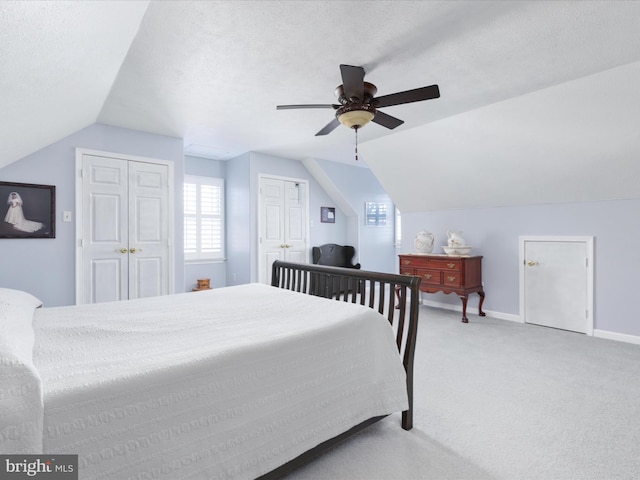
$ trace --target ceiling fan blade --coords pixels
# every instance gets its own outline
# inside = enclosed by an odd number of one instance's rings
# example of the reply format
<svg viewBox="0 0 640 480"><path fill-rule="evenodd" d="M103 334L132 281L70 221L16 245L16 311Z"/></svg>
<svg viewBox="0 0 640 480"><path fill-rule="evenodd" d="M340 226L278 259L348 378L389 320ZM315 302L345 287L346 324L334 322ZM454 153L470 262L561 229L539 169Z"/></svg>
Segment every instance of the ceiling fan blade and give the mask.
<svg viewBox="0 0 640 480"><path fill-rule="evenodd" d="M340 67L343 84L344 94L347 100L355 97L362 101L364 96L364 77L365 73L363 68L361 67L345 65L341 64Z"/></svg>
<svg viewBox="0 0 640 480"><path fill-rule="evenodd" d="M374 98L372 101L376 108L380 108L385 107L409 103L439 98L440 94L438 85L432 85L430 86L424 87Z"/></svg>
<svg viewBox="0 0 640 480"><path fill-rule="evenodd" d="M330 122L314 136L319 136L326 135L331 132L340 125L340 122L336 119L338 118L335 118Z"/></svg>
<svg viewBox="0 0 640 480"><path fill-rule="evenodd" d="M339 105L331 104L304 104L300 105L279 105L276 107L278 110L291 109L303 109L324 108L331 108L335 109L339 108Z"/></svg>
<svg viewBox="0 0 640 480"><path fill-rule="evenodd" d="M404 123L404 121L380 111L376 111L375 115L372 121L389 129L393 129L399 126Z"/></svg>

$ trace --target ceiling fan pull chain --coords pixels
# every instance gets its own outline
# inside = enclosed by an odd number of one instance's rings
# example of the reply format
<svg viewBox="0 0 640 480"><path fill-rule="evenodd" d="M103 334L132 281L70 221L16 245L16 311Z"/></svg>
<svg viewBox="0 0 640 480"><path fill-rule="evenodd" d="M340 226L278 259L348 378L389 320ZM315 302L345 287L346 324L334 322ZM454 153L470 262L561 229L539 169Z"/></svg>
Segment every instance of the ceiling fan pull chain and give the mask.
<svg viewBox="0 0 640 480"><path fill-rule="evenodd" d="M358 161L358 127L356 126L354 127L355 133L355 160Z"/></svg>

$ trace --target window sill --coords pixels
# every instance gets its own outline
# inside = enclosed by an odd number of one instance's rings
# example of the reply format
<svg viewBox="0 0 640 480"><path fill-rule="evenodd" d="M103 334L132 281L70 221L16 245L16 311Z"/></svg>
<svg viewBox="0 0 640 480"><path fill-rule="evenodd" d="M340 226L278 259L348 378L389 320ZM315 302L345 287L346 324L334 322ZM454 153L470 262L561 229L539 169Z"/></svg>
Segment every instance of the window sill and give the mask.
<svg viewBox="0 0 640 480"><path fill-rule="evenodd" d="M222 263L226 262L226 258L223 258L219 259L185 259L183 263L191 265L198 264L213 264Z"/></svg>

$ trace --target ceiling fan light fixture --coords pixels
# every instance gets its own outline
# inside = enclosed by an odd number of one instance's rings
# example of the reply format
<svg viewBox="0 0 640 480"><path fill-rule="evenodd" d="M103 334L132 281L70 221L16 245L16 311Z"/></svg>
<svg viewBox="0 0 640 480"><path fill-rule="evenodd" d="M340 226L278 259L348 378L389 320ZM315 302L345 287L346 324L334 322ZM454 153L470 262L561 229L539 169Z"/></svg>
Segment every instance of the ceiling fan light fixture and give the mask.
<svg viewBox="0 0 640 480"><path fill-rule="evenodd" d="M336 116L340 123L350 128L361 128L372 120L375 115L375 111L372 106L367 108L349 109L344 109L347 111L342 111L342 108L338 110Z"/></svg>
<svg viewBox="0 0 640 480"><path fill-rule="evenodd" d="M338 104L277 105L277 109L324 108L334 108L335 112L335 117L315 135L322 136L334 131L341 124L355 130L357 143L357 130L372 121L390 130L402 125L403 121L376 109L439 98L440 94L438 85L432 85L376 97L377 88L374 84L364 81L365 72L363 67L340 64L340 70L343 83L335 89L334 94L338 100Z"/></svg>

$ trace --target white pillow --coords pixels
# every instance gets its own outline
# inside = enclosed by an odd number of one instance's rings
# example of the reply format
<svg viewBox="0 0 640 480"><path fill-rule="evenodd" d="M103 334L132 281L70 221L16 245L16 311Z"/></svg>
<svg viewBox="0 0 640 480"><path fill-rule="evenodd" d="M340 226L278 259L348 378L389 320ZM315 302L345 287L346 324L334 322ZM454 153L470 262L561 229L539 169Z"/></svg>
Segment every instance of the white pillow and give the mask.
<svg viewBox="0 0 640 480"><path fill-rule="evenodd" d="M37 454L42 453L43 406L41 379L33 363L34 333L32 322L35 309L42 306L42 302L26 292L4 288L0 288L0 451L4 454Z"/></svg>

